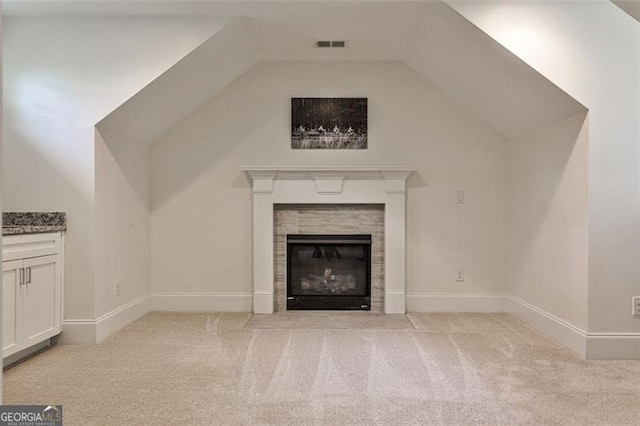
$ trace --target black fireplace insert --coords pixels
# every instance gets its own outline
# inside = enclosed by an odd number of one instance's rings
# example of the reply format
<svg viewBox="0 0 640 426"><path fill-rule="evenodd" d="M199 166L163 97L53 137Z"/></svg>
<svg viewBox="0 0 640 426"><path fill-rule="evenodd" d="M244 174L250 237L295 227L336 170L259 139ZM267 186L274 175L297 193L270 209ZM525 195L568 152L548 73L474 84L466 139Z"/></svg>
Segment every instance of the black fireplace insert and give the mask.
<svg viewBox="0 0 640 426"><path fill-rule="evenodd" d="M287 310L370 310L371 302L371 235L308 235L287 235Z"/></svg>

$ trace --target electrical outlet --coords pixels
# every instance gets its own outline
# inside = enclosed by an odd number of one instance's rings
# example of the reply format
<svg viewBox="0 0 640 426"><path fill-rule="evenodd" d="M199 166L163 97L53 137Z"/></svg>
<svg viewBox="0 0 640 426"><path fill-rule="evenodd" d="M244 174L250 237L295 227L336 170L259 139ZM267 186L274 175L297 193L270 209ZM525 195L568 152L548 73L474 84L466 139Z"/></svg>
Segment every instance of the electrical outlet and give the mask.
<svg viewBox="0 0 640 426"><path fill-rule="evenodd" d="M456 270L456 282L464 282L464 268L459 268L457 269Z"/></svg>
<svg viewBox="0 0 640 426"><path fill-rule="evenodd" d="M465 203L465 195L463 190L457 190L456 192L455 190L456 204L460 204L460 205Z"/></svg>
<svg viewBox="0 0 640 426"><path fill-rule="evenodd" d="M640 317L640 296L635 296L637 297L632 297L632 315Z"/></svg>
<svg viewBox="0 0 640 426"><path fill-rule="evenodd" d="M121 280L120 279L116 279L114 282L114 286L115 296L120 296L121 282Z"/></svg>

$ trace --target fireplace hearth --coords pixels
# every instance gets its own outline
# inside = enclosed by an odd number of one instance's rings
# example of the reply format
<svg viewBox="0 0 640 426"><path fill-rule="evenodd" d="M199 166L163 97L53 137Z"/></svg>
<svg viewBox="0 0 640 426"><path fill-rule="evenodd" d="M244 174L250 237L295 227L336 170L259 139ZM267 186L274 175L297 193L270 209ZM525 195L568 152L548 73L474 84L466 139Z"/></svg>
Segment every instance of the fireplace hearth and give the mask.
<svg viewBox="0 0 640 426"><path fill-rule="evenodd" d="M287 235L287 310L371 310L371 235L357 235Z"/></svg>

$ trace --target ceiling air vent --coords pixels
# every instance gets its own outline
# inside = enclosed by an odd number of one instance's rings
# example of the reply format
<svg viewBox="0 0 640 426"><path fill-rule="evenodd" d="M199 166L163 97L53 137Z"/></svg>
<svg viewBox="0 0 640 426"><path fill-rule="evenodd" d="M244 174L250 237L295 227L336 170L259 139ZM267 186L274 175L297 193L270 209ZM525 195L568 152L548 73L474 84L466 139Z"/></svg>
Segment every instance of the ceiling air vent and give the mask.
<svg viewBox="0 0 640 426"><path fill-rule="evenodd" d="M332 41L320 40L316 40L315 43L315 47L322 48L344 48L348 47L348 42L343 40Z"/></svg>

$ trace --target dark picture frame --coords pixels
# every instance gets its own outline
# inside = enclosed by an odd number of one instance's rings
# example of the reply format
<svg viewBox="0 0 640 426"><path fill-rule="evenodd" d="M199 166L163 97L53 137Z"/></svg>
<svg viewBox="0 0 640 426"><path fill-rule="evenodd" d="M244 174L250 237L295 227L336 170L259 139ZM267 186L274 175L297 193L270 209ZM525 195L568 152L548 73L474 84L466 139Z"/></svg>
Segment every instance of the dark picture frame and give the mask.
<svg viewBox="0 0 640 426"><path fill-rule="evenodd" d="M368 98L291 98L291 149L367 149L368 145Z"/></svg>

